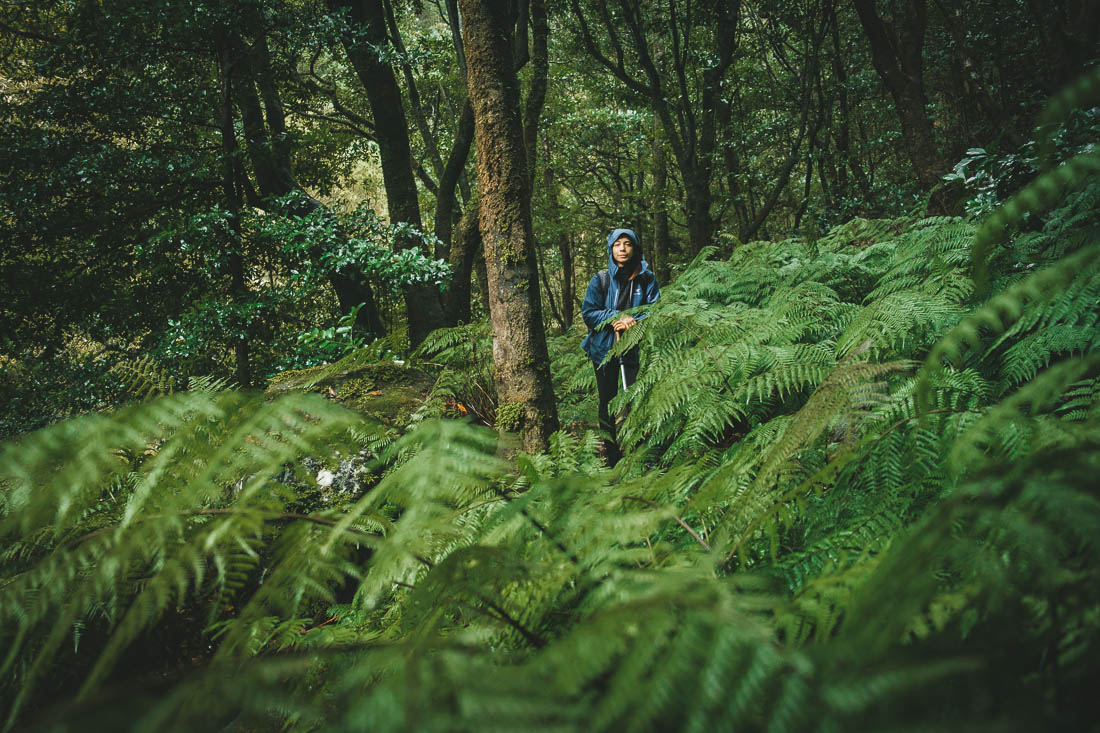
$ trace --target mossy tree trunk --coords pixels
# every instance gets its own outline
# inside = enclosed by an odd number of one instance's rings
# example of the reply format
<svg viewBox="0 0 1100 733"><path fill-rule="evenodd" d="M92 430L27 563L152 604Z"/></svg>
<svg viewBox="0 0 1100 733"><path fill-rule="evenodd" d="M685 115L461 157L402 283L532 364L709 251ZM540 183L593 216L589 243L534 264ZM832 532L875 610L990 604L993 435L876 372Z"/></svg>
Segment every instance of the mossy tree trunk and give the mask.
<svg viewBox="0 0 1100 733"><path fill-rule="evenodd" d="M520 109L519 88L513 60L508 3L479 0L460 0L467 68L467 88L474 114L479 192L479 219L487 270L490 317L494 333L493 346L496 383L500 405L498 417L507 416L509 423L499 427L521 431L525 451L543 450L558 423L542 320L531 212L531 189Z"/></svg>

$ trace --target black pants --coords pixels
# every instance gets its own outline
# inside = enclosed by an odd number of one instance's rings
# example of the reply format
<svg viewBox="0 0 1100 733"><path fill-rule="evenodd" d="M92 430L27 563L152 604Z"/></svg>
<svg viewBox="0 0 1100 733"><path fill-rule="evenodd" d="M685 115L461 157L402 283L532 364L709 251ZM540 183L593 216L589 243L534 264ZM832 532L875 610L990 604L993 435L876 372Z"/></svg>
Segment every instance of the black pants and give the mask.
<svg viewBox="0 0 1100 733"><path fill-rule="evenodd" d="M599 402L599 427L610 436L612 441L616 441L616 434L615 423L609 413L609 403L621 387L623 379L618 359L613 359L601 367L596 367L595 371ZM632 365L628 359L625 365L626 386L634 385L640 367L636 361ZM614 449L617 454L617 445Z"/></svg>

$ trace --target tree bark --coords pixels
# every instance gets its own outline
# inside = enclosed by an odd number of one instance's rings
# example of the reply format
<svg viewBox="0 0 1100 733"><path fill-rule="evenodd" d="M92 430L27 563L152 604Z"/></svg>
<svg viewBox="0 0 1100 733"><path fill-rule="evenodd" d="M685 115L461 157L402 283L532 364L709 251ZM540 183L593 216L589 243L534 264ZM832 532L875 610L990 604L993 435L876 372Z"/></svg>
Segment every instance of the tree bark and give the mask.
<svg viewBox="0 0 1100 733"><path fill-rule="evenodd" d="M420 230L421 218L406 120L400 90L392 66L382 62L374 49L388 45L384 13L381 0L328 0L332 10L347 9L353 26L362 31L362 40L345 35L344 44L348 57L365 90L372 113L380 156L389 217L392 224L406 223ZM434 329L445 324L438 287L427 284L414 284L404 290L410 346L415 347ZM434 256L416 237L406 237L394 243L397 248L414 248L429 256Z"/></svg>
<svg viewBox="0 0 1100 733"><path fill-rule="evenodd" d="M453 233L448 259L452 269L452 281L450 289L444 294L448 324L452 326L469 321L471 316L471 280L474 264L481 247L481 241L478 223L478 207L476 198L459 221Z"/></svg>
<svg viewBox="0 0 1100 733"><path fill-rule="evenodd" d="M543 329L530 205L531 192L527 169L518 86L511 50L508 13L504 3L475 0L460 0L467 68L467 86L475 121L475 136L478 152L479 220L486 258L496 384L500 403L497 415L508 415L515 423L499 426L521 431L525 451L543 451L558 423Z"/></svg>

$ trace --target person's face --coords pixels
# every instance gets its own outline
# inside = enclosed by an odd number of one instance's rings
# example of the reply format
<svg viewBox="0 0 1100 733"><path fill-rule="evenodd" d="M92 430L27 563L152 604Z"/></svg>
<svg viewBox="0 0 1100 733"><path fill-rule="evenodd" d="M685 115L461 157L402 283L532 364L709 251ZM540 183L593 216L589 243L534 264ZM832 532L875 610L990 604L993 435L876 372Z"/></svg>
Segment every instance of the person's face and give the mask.
<svg viewBox="0 0 1100 733"><path fill-rule="evenodd" d="M621 266L629 262L634 252L634 245L631 239L627 235L622 235L612 244L612 257L617 266Z"/></svg>

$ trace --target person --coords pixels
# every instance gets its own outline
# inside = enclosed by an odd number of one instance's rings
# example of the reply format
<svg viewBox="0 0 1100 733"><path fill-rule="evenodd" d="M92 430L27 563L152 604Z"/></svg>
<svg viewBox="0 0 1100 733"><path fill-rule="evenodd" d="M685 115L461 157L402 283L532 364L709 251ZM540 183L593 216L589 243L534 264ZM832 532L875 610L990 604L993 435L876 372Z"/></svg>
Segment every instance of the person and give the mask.
<svg viewBox="0 0 1100 733"><path fill-rule="evenodd" d="M632 229L616 228L608 236L608 269L593 276L588 286L581 310L588 333L580 346L594 363L599 403L599 426L612 439L607 448L607 460L613 467L620 455L614 422L609 415L609 404L623 381L630 387L636 379L639 368L639 348L632 348L621 357L602 364L619 335L636 325L637 320L623 311L658 301L660 291L655 275L644 258L640 238ZM616 316L620 316L603 327L599 325Z"/></svg>

